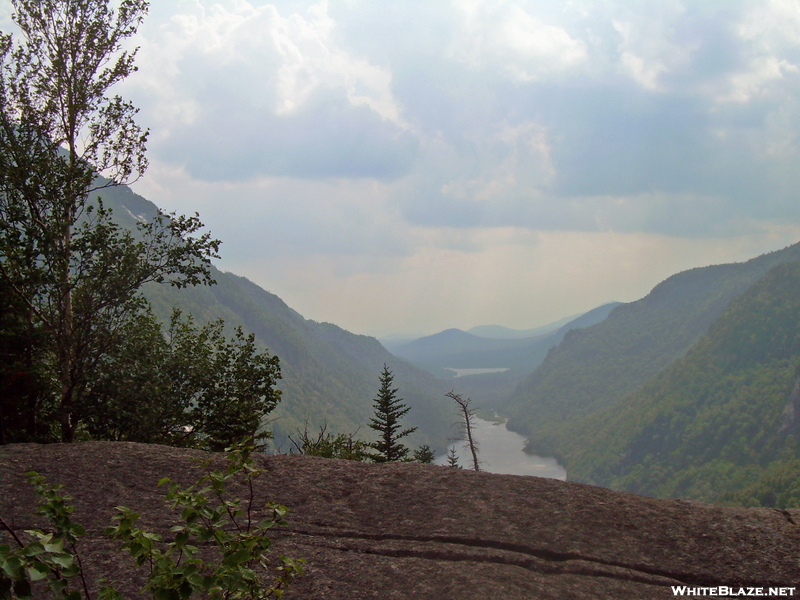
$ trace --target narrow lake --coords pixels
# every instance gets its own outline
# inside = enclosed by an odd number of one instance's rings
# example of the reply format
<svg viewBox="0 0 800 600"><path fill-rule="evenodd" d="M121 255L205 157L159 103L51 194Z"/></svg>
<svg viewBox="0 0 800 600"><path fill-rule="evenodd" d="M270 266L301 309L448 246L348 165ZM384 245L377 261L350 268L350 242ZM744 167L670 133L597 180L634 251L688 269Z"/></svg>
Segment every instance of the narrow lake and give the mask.
<svg viewBox="0 0 800 600"><path fill-rule="evenodd" d="M526 438L507 429L504 423L497 423L477 418L474 436L478 443L478 457L481 469L490 473L524 475L529 475L566 480L566 471L555 459L526 454L523 450ZM459 464L464 468L471 468L473 457L463 441L448 445L448 451L454 446L459 457ZM447 455L436 458L435 464L447 465Z"/></svg>

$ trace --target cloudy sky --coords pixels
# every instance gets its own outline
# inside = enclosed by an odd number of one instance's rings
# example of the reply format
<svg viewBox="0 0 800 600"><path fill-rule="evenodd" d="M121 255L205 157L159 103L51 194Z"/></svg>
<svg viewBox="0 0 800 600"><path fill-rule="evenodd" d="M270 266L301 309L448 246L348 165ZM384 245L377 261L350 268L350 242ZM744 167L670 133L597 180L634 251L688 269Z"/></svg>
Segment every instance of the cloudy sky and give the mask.
<svg viewBox="0 0 800 600"><path fill-rule="evenodd" d="M137 37L139 71L118 89L141 109L138 122L151 129L149 172L133 189L168 210L197 212L223 242L220 267L252 279L310 319L333 322L359 334L432 333L445 328L493 324L530 328L615 300L635 301L668 275L692 267L744 259L800 241L800 0L666 0L418 1L265 2L238 0L151 0L151 10Z"/></svg>

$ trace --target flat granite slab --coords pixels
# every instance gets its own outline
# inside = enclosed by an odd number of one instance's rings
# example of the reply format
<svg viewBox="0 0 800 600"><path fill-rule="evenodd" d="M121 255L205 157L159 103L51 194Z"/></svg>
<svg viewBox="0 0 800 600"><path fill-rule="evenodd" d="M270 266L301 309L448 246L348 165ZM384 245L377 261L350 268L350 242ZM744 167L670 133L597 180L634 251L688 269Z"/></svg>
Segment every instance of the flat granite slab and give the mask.
<svg viewBox="0 0 800 600"><path fill-rule="evenodd" d="M749 588L794 588L793 595L800 596L800 510L723 508L682 500L658 500L585 485L535 477L489 474L414 463L369 464L302 456L256 456L265 473L256 481L259 506L270 500L289 506L289 527L274 530L275 551L308 561L306 572L284 598L327 599L627 599L676 598L672 586ZM17 444L0 447L0 515L18 531L45 524L32 515L37 500L23 473L35 469L50 482L64 484L76 507L74 519L89 529L79 548L90 576L116 579L128 597L137 598L142 581L116 543L101 536L118 504L142 513L141 526L165 534L178 518L163 502L164 489L155 486L163 476L190 485L201 473L191 458L208 456L202 452L133 443L89 442L51 445Z"/></svg>

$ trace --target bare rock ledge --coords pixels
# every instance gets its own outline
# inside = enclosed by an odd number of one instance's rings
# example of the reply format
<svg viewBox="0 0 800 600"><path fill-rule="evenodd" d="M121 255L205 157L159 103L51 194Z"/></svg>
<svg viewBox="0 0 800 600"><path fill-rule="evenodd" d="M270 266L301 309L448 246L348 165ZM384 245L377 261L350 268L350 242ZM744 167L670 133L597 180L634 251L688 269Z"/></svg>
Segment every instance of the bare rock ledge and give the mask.
<svg viewBox="0 0 800 600"><path fill-rule="evenodd" d="M379 465L301 456L258 456L266 473L256 481L260 505L269 499L289 506L289 526L274 533L274 547L278 552L308 560L307 575L298 581L286 598L325 599L627 599L675 598L671 585L793 587L800 597L800 510L723 508L682 500L659 500L578 484L540 478L480 473L412 463ZM45 524L32 515L37 500L23 473L35 469L51 483L62 483L74 498L75 518L90 531L79 547L90 575L116 579L128 597L135 598L142 582L116 544L102 537L116 506L123 505L142 513L142 524L167 536L177 517L163 502L164 489L155 485L165 475L186 485L196 480L200 472L190 458L206 456L201 452L132 443L91 442L66 445L17 444L0 447L0 514L18 531Z"/></svg>

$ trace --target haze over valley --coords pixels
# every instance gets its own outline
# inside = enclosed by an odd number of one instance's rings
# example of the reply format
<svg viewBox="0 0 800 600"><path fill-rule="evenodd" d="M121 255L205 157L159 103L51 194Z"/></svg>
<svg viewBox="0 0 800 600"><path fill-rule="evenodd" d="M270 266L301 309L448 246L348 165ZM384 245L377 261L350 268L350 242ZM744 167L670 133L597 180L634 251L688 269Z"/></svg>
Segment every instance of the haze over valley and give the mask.
<svg viewBox="0 0 800 600"><path fill-rule="evenodd" d="M160 399L173 394L175 424L161 432L171 440L194 436L194 426L180 421L199 409L201 394L172 383L188 373L222 406L227 396L193 371L214 339L225 356L239 350L262 366L261 431L274 434L273 451L301 450L297 436L370 444L380 374L390 371L403 405L408 447L442 457L459 432L450 391L472 399L480 417L500 416L530 454L557 459L571 479L640 493L757 506L799 506L800 410L796 263L800 258L800 3L775 0L730 3L498 1L415 3L194 0L151 3L110 52L130 50L112 89L130 102L110 129L89 125L62 133L57 101L29 104L29 94L7 89L2 229L1 284L8 288L6 371L18 398L35 398L17 383L47 373L37 384L58 409L40 411L31 399L14 404L15 433L30 440L110 435L128 439L127 393L142 393L154 424L162 423ZM84 169L79 193L56 185L64 157ZM14 2L0 1L0 30L24 40ZM54 232L39 228L41 207L24 199L75 204L44 212L56 220ZM39 80L45 70L26 67L33 95L59 92ZM91 113L115 99L99 96L76 110ZM39 326L49 336L38 359L32 349ZM158 208L202 218L158 218ZM86 142L113 130L129 145L107 139ZM140 259L152 270L126 269Z"/></svg>
<svg viewBox="0 0 800 600"><path fill-rule="evenodd" d="M463 0L429 3L305 0L0 0L0 597L17 598L229 597L254 598L673 598L677 595L791 595L800 573L800 183L800 0L727 1Z"/></svg>
<svg viewBox="0 0 800 600"><path fill-rule="evenodd" d="M568 478L647 494L698 498L706 501L771 506L794 506L800 499L797 434L800 430L800 307L800 243L741 263L710 266L676 273L635 302L604 304L581 315L519 334L508 328L481 325L471 332L452 329L414 340L383 340L353 334L332 324L311 321L247 279L215 269L216 286L173 291L160 285L146 292L156 312L165 316L174 303L207 321L222 316L231 325L241 324L257 334L259 343L281 357L283 397L271 423L278 449L288 449L289 436L307 427L329 426L332 431L370 435L362 429L371 412L378 374L384 364L392 367L398 389L409 405L408 424L418 428L408 443L431 445L442 461L448 446L464 444L459 419L444 394L452 390L474 399L480 417L500 413L503 426L481 420L488 445L500 444L509 459L493 466L500 472L523 472L507 465L523 461L542 465L541 475L561 477L565 467ZM156 207L123 187L103 193L117 215L149 215ZM524 458L522 445L533 457ZM549 458L546 466L536 455Z"/></svg>

